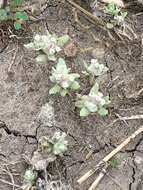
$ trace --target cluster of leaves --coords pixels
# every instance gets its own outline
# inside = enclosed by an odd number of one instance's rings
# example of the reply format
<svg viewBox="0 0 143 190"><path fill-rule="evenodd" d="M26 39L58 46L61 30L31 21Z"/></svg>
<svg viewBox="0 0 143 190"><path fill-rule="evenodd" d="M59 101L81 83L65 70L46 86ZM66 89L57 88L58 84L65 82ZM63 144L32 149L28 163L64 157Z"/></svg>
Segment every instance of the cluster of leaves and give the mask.
<svg viewBox="0 0 143 190"><path fill-rule="evenodd" d="M127 16L127 12L121 12L121 10L115 6L115 5L113 2L109 4L108 7L105 12L110 15L113 16L114 19L110 21L112 22L108 23L107 22L107 27L110 28L112 28L117 25L121 25L124 21L125 17Z"/></svg>
<svg viewBox="0 0 143 190"><path fill-rule="evenodd" d="M108 162L111 166L115 167L120 164L123 160L125 158L118 158L117 160L113 161L108 161Z"/></svg>
<svg viewBox="0 0 143 190"><path fill-rule="evenodd" d="M0 20L3 21L11 20L14 21L14 27L17 31L18 30L21 28L21 24L28 19L28 15L27 14L24 10L24 8L20 7L23 5L24 1L25 0L15 0L11 2L10 5L3 9L0 9Z"/></svg>
<svg viewBox="0 0 143 190"><path fill-rule="evenodd" d="M52 153L54 157L55 156L60 156L62 157L64 152L67 150L67 145L68 143L66 139L65 141L66 134L64 133L59 132L55 132L52 138L50 138L46 136L42 136L39 140L39 145L41 150L45 150L46 152L50 154Z"/></svg>
<svg viewBox="0 0 143 190"><path fill-rule="evenodd" d="M69 89L74 90L79 89L80 87L79 83L76 81L74 80L80 77L80 75L76 73L69 73L70 69L69 67L68 69L65 63L64 59L61 58L60 57L56 66L56 70L55 68L51 68L53 69L52 74L50 77L51 82L56 83L56 85L52 88L50 89L49 93L52 94L60 93L62 97L63 96L64 96L68 93Z"/></svg>
<svg viewBox="0 0 143 190"><path fill-rule="evenodd" d="M37 177L37 173L35 170L34 172L32 168L28 168L30 169L27 169L25 173L24 178L26 181L32 181Z"/></svg>
<svg viewBox="0 0 143 190"><path fill-rule="evenodd" d="M80 100L79 100L75 102L75 106L76 106L81 109L80 114L80 116L87 116L91 113L97 112L101 115L106 115L108 112L109 111L102 106L104 106L108 105L110 102L109 100L109 96L102 96L104 95L100 92L99 91L99 85L97 82L91 89L88 95L82 95L84 96L79 95Z"/></svg>
<svg viewBox="0 0 143 190"><path fill-rule="evenodd" d="M28 44L24 45L28 50L33 50L40 51L40 49L43 53L39 55L36 59L39 62L46 62L47 60L56 61L56 56L54 55L58 52L62 50L62 48L67 42L69 40L69 36L68 35L64 35L64 36L58 38L56 34L50 34L47 30L47 34L45 35L39 35L37 34L34 38L34 42L32 42Z"/></svg>
<svg viewBox="0 0 143 190"><path fill-rule="evenodd" d="M103 97L103 95L99 90L99 85L97 81L99 82L103 81L104 83L104 75L108 70L108 68L102 64L99 64L98 60L94 59L91 59L91 63L89 66L85 63L85 67L86 71L83 71L84 74L89 76L91 85L94 85L91 90L89 94L90 95L85 95L79 98L82 100L80 100L75 103L77 107L81 108L80 115L81 116L88 116L90 113L97 112L101 115L105 115L109 112L102 106L104 106L110 103L109 98L108 96ZM60 58L59 58L55 69L53 66L51 73L50 80L52 82L56 85L49 90L49 94L53 94L60 93L60 95L64 97L68 92L69 94L69 90L76 90L80 88L80 84L75 80L81 76L77 73L69 73L71 68L67 68L66 64L64 59ZM26 45L23 45L29 50L37 50L37 51L41 50L45 54L41 54L35 59L39 62L46 62L49 58L49 60L56 61L56 58L55 53L56 53L61 50L61 49L69 39L69 36L66 35L59 38L54 34L50 34L47 30L47 35L36 35L34 39L34 42L32 42ZM101 80L97 80L97 78L100 79ZM94 79L95 79L96 76L96 82Z"/></svg>
<svg viewBox="0 0 143 190"><path fill-rule="evenodd" d="M94 83L95 76L96 77L102 76L103 79L103 76L109 69L105 66L103 64L99 64L99 63L97 59L91 59L91 63L88 67L88 64L84 63L84 64L86 71L83 71L83 75L84 74L88 76L89 76L90 84L93 85Z"/></svg>

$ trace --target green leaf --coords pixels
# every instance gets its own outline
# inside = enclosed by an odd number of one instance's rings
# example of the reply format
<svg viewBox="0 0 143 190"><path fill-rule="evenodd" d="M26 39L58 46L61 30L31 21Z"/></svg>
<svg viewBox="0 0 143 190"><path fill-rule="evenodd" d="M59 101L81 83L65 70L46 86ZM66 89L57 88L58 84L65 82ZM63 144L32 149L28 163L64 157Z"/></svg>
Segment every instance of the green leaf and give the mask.
<svg viewBox="0 0 143 190"><path fill-rule="evenodd" d="M4 9L0 9L0 17L3 16L7 16L7 11Z"/></svg>
<svg viewBox="0 0 143 190"><path fill-rule="evenodd" d="M82 117L87 116L91 113L90 112L87 108L83 107L80 112L80 116L84 116Z"/></svg>
<svg viewBox="0 0 143 190"><path fill-rule="evenodd" d="M64 96L68 93L68 90L66 89L64 89L60 91L61 96L65 97Z"/></svg>
<svg viewBox="0 0 143 190"><path fill-rule="evenodd" d="M48 55L48 59L52 61L56 61L56 59L55 55Z"/></svg>
<svg viewBox="0 0 143 190"><path fill-rule="evenodd" d="M31 50L35 50L34 42L33 44L32 42L28 44L24 44L24 47L31 51Z"/></svg>
<svg viewBox="0 0 143 190"><path fill-rule="evenodd" d="M17 30L19 30L21 27L21 23L20 22L16 22L15 20L14 24L14 28Z"/></svg>
<svg viewBox="0 0 143 190"><path fill-rule="evenodd" d="M121 12L121 15L123 19L127 16L127 12L123 12L122 14Z"/></svg>
<svg viewBox="0 0 143 190"><path fill-rule="evenodd" d="M74 81L71 86L70 88L74 90L81 88L80 87L79 83L76 81Z"/></svg>
<svg viewBox="0 0 143 190"><path fill-rule="evenodd" d="M76 100L75 105L76 107L81 108L83 107L83 101L81 100L77 101Z"/></svg>
<svg viewBox="0 0 143 190"><path fill-rule="evenodd" d="M10 12L10 7L6 7L5 10L7 13Z"/></svg>
<svg viewBox="0 0 143 190"><path fill-rule="evenodd" d="M80 77L81 76L77 73L71 73L73 74L69 74L75 78L75 79Z"/></svg>
<svg viewBox="0 0 143 190"><path fill-rule="evenodd" d="M16 8L12 11L15 12L22 12L26 9L25 8L19 7L17 8Z"/></svg>
<svg viewBox="0 0 143 190"><path fill-rule="evenodd" d="M106 96L102 98L105 100L106 104L110 104L112 102L109 100L109 96Z"/></svg>
<svg viewBox="0 0 143 190"><path fill-rule="evenodd" d="M96 84L91 88L90 92L93 93L98 93L99 89L99 84L98 83L94 83Z"/></svg>
<svg viewBox="0 0 143 190"><path fill-rule="evenodd" d="M37 56L36 61L39 62L46 62L47 60L47 56L44 54L39 54L41 55Z"/></svg>
<svg viewBox="0 0 143 190"><path fill-rule="evenodd" d="M89 73L87 71L83 71L81 72L87 76L89 76Z"/></svg>
<svg viewBox="0 0 143 190"><path fill-rule="evenodd" d="M14 18L22 20L27 20L28 18L28 17L27 13L17 12L14 14Z"/></svg>
<svg viewBox="0 0 143 190"><path fill-rule="evenodd" d="M106 110L106 109L102 107L103 108L99 108L101 109L97 112L101 115L107 115L108 114L108 110Z"/></svg>
<svg viewBox="0 0 143 190"><path fill-rule="evenodd" d="M24 0L15 0L11 2L10 5L14 7L22 5L24 2Z"/></svg>
<svg viewBox="0 0 143 190"><path fill-rule="evenodd" d="M60 86L56 85L54 87L50 89L49 94L55 94L59 92L60 92L61 89Z"/></svg>
<svg viewBox="0 0 143 190"><path fill-rule="evenodd" d="M109 164L114 167L118 165L119 163L120 165L120 163L123 159L124 158L119 158L115 161L108 161Z"/></svg>
<svg viewBox="0 0 143 190"><path fill-rule="evenodd" d="M3 21L3 20L7 20L7 16L0 16L0 20Z"/></svg>
<svg viewBox="0 0 143 190"><path fill-rule="evenodd" d="M53 76L51 76L49 77L51 82L55 82L55 77Z"/></svg>
<svg viewBox="0 0 143 190"><path fill-rule="evenodd" d="M106 25L108 29L111 29L115 26L111 23L107 23Z"/></svg>
<svg viewBox="0 0 143 190"><path fill-rule="evenodd" d="M59 57L58 63L56 67L56 71L59 73L69 74L68 73L69 71L65 63L64 59L60 58Z"/></svg>
<svg viewBox="0 0 143 190"><path fill-rule="evenodd" d="M8 15L7 18L7 20L9 20L13 19L13 16L12 15Z"/></svg>
<svg viewBox="0 0 143 190"><path fill-rule="evenodd" d="M69 36L67 35L65 35L59 38L58 39L57 44L59 47L63 47L67 42L69 40Z"/></svg>

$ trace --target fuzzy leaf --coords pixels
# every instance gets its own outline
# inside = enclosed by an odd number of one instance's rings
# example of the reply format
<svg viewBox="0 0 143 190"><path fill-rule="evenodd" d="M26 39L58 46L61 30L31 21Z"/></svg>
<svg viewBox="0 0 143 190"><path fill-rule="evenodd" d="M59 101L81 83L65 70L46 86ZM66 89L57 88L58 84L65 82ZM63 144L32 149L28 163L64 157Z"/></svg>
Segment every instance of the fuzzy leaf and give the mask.
<svg viewBox="0 0 143 190"><path fill-rule="evenodd" d="M87 76L89 76L89 73L87 71L83 71L81 72Z"/></svg>
<svg viewBox="0 0 143 190"><path fill-rule="evenodd" d="M34 42L33 44L32 42L28 44L24 44L24 47L31 51L31 50L35 50Z"/></svg>
<svg viewBox="0 0 143 190"><path fill-rule="evenodd" d="M47 60L47 56L44 54L39 54L41 55L37 56L36 61L39 62L46 62Z"/></svg>
<svg viewBox="0 0 143 190"><path fill-rule="evenodd" d="M83 107L83 101L79 100L80 101L76 101L75 104L76 107L81 108Z"/></svg>
<svg viewBox="0 0 143 190"><path fill-rule="evenodd" d="M55 82L55 80L54 76L51 76L49 77L51 82Z"/></svg>
<svg viewBox="0 0 143 190"><path fill-rule="evenodd" d="M97 112L101 115L107 115L108 114L108 110L106 110L106 109L102 107L103 108L99 108L101 109Z"/></svg>
<svg viewBox="0 0 143 190"><path fill-rule="evenodd" d="M60 47L62 47L66 44L69 39L69 36L67 35L65 35L59 38L58 39L57 45Z"/></svg>
<svg viewBox="0 0 143 190"><path fill-rule="evenodd" d="M55 55L48 55L48 59L52 61L56 61L56 59Z"/></svg>
<svg viewBox="0 0 143 190"><path fill-rule="evenodd" d="M64 96L68 93L68 90L66 89L64 89L60 91L61 96L65 97Z"/></svg>
<svg viewBox="0 0 143 190"><path fill-rule="evenodd" d="M77 73L71 73L73 74L69 74L75 78L75 79L80 77L81 76Z"/></svg>
<svg viewBox="0 0 143 190"><path fill-rule="evenodd" d="M112 102L109 100L109 96L106 96L102 98L105 100L106 104L110 104Z"/></svg>
<svg viewBox="0 0 143 190"><path fill-rule="evenodd" d="M80 86L78 82L76 81L74 81L71 86L71 89L75 90L80 88Z"/></svg>
<svg viewBox="0 0 143 190"><path fill-rule="evenodd" d="M21 23L20 22L16 22L15 20L14 24L14 28L17 30L19 30L21 27Z"/></svg>
<svg viewBox="0 0 143 190"><path fill-rule="evenodd" d="M63 73L66 74L70 71L67 69L67 67L65 63L64 59L60 58L59 57L58 63L56 67L56 71L59 73Z"/></svg>
<svg viewBox="0 0 143 190"><path fill-rule="evenodd" d="M54 87L50 89L49 94L55 94L61 91L60 90L61 88L57 85L55 85Z"/></svg>
<svg viewBox="0 0 143 190"><path fill-rule="evenodd" d="M80 116L84 116L82 117L87 116L91 113L90 112L87 108L83 107L80 112Z"/></svg>
<svg viewBox="0 0 143 190"><path fill-rule="evenodd" d="M96 84L91 88L90 92L93 93L97 93L99 89L99 84L98 83L94 83Z"/></svg>

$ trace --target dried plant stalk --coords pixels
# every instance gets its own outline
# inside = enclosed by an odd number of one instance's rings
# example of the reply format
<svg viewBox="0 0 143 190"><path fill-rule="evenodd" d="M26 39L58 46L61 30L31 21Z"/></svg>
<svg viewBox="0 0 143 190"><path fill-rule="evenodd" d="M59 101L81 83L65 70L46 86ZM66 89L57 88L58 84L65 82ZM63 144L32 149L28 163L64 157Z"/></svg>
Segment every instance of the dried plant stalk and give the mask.
<svg viewBox="0 0 143 190"><path fill-rule="evenodd" d="M142 126L137 130L122 143L110 153L102 160L104 163L108 163L106 162L108 161L123 148L133 139L142 132L143 132L143 126ZM99 163L98 165L94 167L94 168L90 170L77 181L80 185L82 183L93 174L98 170L98 167ZM100 173L99 176L97 179L97 182L95 179L95 182L91 185L93 186L91 186L93 190L97 185L99 182L97 183L98 180L99 181L103 178L104 174L103 177ZM106 164L104 168L107 167ZM90 188L89 190L91 190Z"/></svg>
<svg viewBox="0 0 143 190"><path fill-rule="evenodd" d="M125 7L124 4L122 0L100 0L103 2L109 4L109 3L113 3L117 6L119 7L123 7L124 8Z"/></svg>
<svg viewBox="0 0 143 190"><path fill-rule="evenodd" d="M86 10L78 5L79 4L74 3L72 0L65 0L68 2L76 8L78 9L85 14L90 17L90 18L94 20L99 24L103 26L105 26L105 24L102 19L99 18Z"/></svg>

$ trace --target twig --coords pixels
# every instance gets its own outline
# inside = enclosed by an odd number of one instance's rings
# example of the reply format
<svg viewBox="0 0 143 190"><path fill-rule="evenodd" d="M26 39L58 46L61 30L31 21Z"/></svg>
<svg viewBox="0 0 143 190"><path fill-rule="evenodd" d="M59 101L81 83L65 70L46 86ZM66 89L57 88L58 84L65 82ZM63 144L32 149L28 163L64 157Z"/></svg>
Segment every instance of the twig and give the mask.
<svg viewBox="0 0 143 190"><path fill-rule="evenodd" d="M15 184L13 184L5 180L0 178L0 181L6 184L20 188L20 186Z"/></svg>
<svg viewBox="0 0 143 190"><path fill-rule="evenodd" d="M78 18L77 9L73 8L74 18L75 22L79 24L84 30L88 30L89 28L89 26L86 26L81 23Z"/></svg>
<svg viewBox="0 0 143 190"><path fill-rule="evenodd" d="M103 26L105 26L105 25L104 21L99 18L86 10L78 5L79 4L74 3L72 0L65 0L68 2L76 8L78 9L85 14L94 20L98 23Z"/></svg>
<svg viewBox="0 0 143 190"><path fill-rule="evenodd" d="M106 162L108 161L123 148L133 139L139 134L142 132L143 132L143 126L142 126L137 130L122 143L110 153L102 160L102 163L108 163ZM89 177L96 172L98 168L99 170L99 167L97 166L99 166L101 162L99 164L94 167L92 167L94 168L90 170L77 181L80 185L82 183ZM93 190L98 184L99 182L104 176L103 172L101 172L98 177L94 182L90 188L89 190ZM102 166L102 169L105 169L109 166L106 164L105 166L104 164L104 168Z"/></svg>
<svg viewBox="0 0 143 190"><path fill-rule="evenodd" d="M122 117L118 115L119 118L118 118L114 120L113 121L111 124L107 125L106 129L107 128L113 126L117 121L124 120L122 121L126 120L130 120L143 119L143 115L135 115L128 117Z"/></svg>
<svg viewBox="0 0 143 190"><path fill-rule="evenodd" d="M11 68L15 61L18 50L18 47L17 47L14 54L12 61L9 65L7 69L8 74L11 70Z"/></svg>

